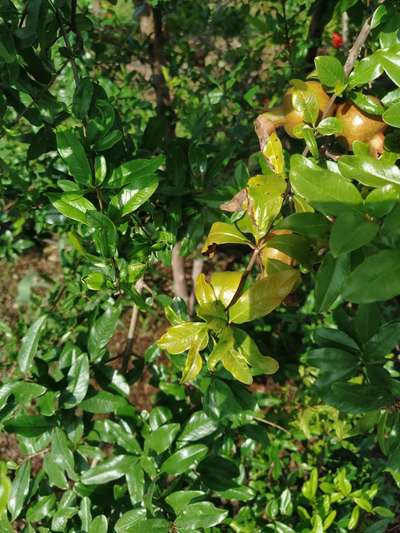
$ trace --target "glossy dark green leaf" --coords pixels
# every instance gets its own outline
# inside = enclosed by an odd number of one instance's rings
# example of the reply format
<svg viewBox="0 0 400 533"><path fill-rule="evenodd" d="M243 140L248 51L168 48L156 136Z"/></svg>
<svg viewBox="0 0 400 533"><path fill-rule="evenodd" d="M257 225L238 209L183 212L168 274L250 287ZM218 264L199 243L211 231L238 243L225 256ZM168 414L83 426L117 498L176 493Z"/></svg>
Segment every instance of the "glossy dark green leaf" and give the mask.
<svg viewBox="0 0 400 533"><path fill-rule="evenodd" d="M392 105L383 113L382 117L385 122L390 125L394 127L399 128L400 126L400 102L397 102Z"/></svg>
<svg viewBox="0 0 400 533"><path fill-rule="evenodd" d="M358 213L349 212L343 213L337 217L332 229L329 243L331 252L334 257L351 252L367 244L374 239L377 234L379 229L378 225L368 220Z"/></svg>
<svg viewBox="0 0 400 533"><path fill-rule="evenodd" d="M81 403L80 405L82 409L88 412L98 414L112 413L113 412L121 415L130 416L134 416L136 412L134 408L124 397L105 391L101 391L95 394L87 396Z"/></svg>
<svg viewBox="0 0 400 533"><path fill-rule="evenodd" d="M185 425L182 432L179 436L179 442L182 443L195 441L203 438L215 432L218 427L216 423L203 411L198 411L193 413Z"/></svg>
<svg viewBox="0 0 400 533"><path fill-rule="evenodd" d="M317 128L318 133L322 135L333 135L340 134L343 128L341 122L335 117L327 117L319 122Z"/></svg>
<svg viewBox="0 0 400 533"><path fill-rule="evenodd" d="M83 472L81 478L82 483L86 485L99 485L111 482L120 478L126 474L137 460L138 459L125 455L117 455Z"/></svg>
<svg viewBox="0 0 400 533"><path fill-rule="evenodd" d="M170 447L176 436L180 428L179 424L173 423L171 424L167 424L160 427L150 434L147 440L149 447L154 450L159 454L163 453L166 450Z"/></svg>
<svg viewBox="0 0 400 533"><path fill-rule="evenodd" d="M353 354L346 351L335 348L322 348L311 351L307 356L307 363L312 366L319 368L320 371L316 385L321 388L326 387L339 380L343 380L353 375L357 371L359 362L358 358Z"/></svg>
<svg viewBox="0 0 400 533"><path fill-rule="evenodd" d="M164 519L158 518L149 518L151 519L142 520L135 523L134 527L129 531L132 533L169 533L170 531L171 523Z"/></svg>
<svg viewBox="0 0 400 533"><path fill-rule="evenodd" d="M50 515L52 510L56 503L56 494L50 494L45 496L40 497L27 511L26 517L28 521L33 522L37 522Z"/></svg>
<svg viewBox="0 0 400 533"><path fill-rule="evenodd" d="M79 137L73 129L58 130L56 134L57 142L57 147L60 155L66 164L71 174L79 184L90 185L92 180L92 171L84 148L79 138Z"/></svg>
<svg viewBox="0 0 400 533"><path fill-rule="evenodd" d="M105 185L105 187L116 188L121 188L125 186L136 186L137 183L145 183L147 178L154 176L159 167L164 164L165 160L164 156L161 155L151 159L136 159L123 164L114 171L109 181Z"/></svg>
<svg viewBox="0 0 400 533"><path fill-rule="evenodd" d="M346 333L338 329L331 328L325 327L319 327L315 332L315 341L319 346L324 347L331 347L343 349L347 351L354 352L359 352L360 348L355 340Z"/></svg>
<svg viewBox="0 0 400 533"><path fill-rule="evenodd" d="M135 533L135 525L146 517L146 509L134 509L124 513L118 520L115 525L115 533Z"/></svg>
<svg viewBox="0 0 400 533"><path fill-rule="evenodd" d="M80 354L73 362L68 372L67 378L68 382L65 392L62 398L63 402L63 406L65 409L69 409L77 405L85 398L89 384L89 360L86 354Z"/></svg>
<svg viewBox="0 0 400 533"><path fill-rule="evenodd" d="M136 210L148 200L154 193L158 186L158 177L155 175L148 175L140 178L135 178L132 185L127 186L122 189L117 196L113 198L112 203L121 211L121 215L125 216Z"/></svg>
<svg viewBox="0 0 400 533"><path fill-rule="evenodd" d="M330 404L332 404L340 410L344 412L356 414L364 413L385 407L389 407L394 400L390 393L379 386L371 385L361 385L349 383L335 383L332 387L332 391L327 398Z"/></svg>
<svg viewBox="0 0 400 533"><path fill-rule="evenodd" d="M110 258L115 256L118 236L117 235L117 230L112 220L102 213L95 211L87 211L86 216L87 224L94 228L93 239L99 252L103 257Z"/></svg>
<svg viewBox="0 0 400 533"><path fill-rule="evenodd" d="M121 311L120 307L116 305L109 305L106 309L104 313L97 318L90 330L88 341L88 349L91 360L95 360L103 354L104 349L112 337L115 331Z"/></svg>
<svg viewBox="0 0 400 533"><path fill-rule="evenodd" d="M322 215L318 213L304 212L306 213L295 213L283 219L276 227L276 229L288 229L305 236L306 237L320 237L329 232L330 224L328 220Z"/></svg>
<svg viewBox="0 0 400 533"><path fill-rule="evenodd" d="M200 444L192 445L182 448L166 459L161 466L161 472L173 475L178 475L193 468L207 455L208 451L207 446Z"/></svg>
<svg viewBox="0 0 400 533"><path fill-rule="evenodd" d="M131 502L133 506L134 505L143 501L143 498L145 486L145 481L144 472L139 462L132 462L132 463L128 471L125 475L126 479Z"/></svg>
<svg viewBox="0 0 400 533"><path fill-rule="evenodd" d="M367 342L364 347L364 355L366 362L372 363L377 362L383 362L385 356L390 353L400 342L400 321L391 321L393 322L388 322L382 325L379 329Z"/></svg>
<svg viewBox="0 0 400 533"><path fill-rule="evenodd" d="M88 532L89 533L107 533L108 529L108 521L105 515L97 515L92 521L89 527Z"/></svg>
<svg viewBox="0 0 400 533"><path fill-rule="evenodd" d="M70 448L70 443L67 438L64 431L59 428L54 428L52 435L52 445L51 449L52 461L61 467L68 475L72 479L77 479L74 471L75 465L74 456L72 451Z"/></svg>
<svg viewBox="0 0 400 533"><path fill-rule="evenodd" d="M239 477L240 473L238 466L232 461L223 457L217 456L209 456L201 462L201 463L198 467L198 472L200 473L202 481L206 486L212 490L219 491L225 490L233 487L238 484L235 479Z"/></svg>
<svg viewBox="0 0 400 533"><path fill-rule="evenodd" d="M354 269L347 280L343 290L343 297L348 300L355 303L370 303L387 300L400 294L400 250L383 250L368 257L359 265Z"/></svg>
<svg viewBox="0 0 400 533"><path fill-rule="evenodd" d="M356 141L353 144L354 155L347 155L341 156L338 162L339 169L343 175L350 180L356 180L365 185L372 187L380 187L392 183L398 185L400 184L400 170L395 163L398 155L387 152L385 152L379 160L371 155L367 144Z"/></svg>
<svg viewBox="0 0 400 533"><path fill-rule="evenodd" d="M35 356L37 351L41 333L42 333L47 318L44 314L32 324L22 341L21 347L18 354L18 364L21 371L25 373L30 371Z"/></svg>
<svg viewBox="0 0 400 533"><path fill-rule="evenodd" d="M12 419L5 422L4 426L7 431L12 433L16 433L25 437L34 437L39 436L53 428L55 423L53 418L36 415L19 415Z"/></svg>
<svg viewBox="0 0 400 533"><path fill-rule="evenodd" d="M94 91L93 83L91 82L90 78L83 78L80 82L74 93L72 106L72 110L75 116L79 119L83 119L87 114L89 110L93 95Z"/></svg>
<svg viewBox="0 0 400 533"><path fill-rule="evenodd" d="M341 293L346 279L350 273L350 259L348 255L343 255L335 259L331 254L326 254L326 255L317 274L315 289L315 308L317 312L321 312L329 310Z"/></svg>
<svg viewBox="0 0 400 533"><path fill-rule="evenodd" d="M204 491L194 490L180 490L182 491L177 491L170 494L165 498L166 502L171 506L176 514L178 514L186 508L188 504L192 502L195 498L199 498L205 495Z"/></svg>
<svg viewBox="0 0 400 533"><path fill-rule="evenodd" d="M122 139L123 137L122 131L117 129L113 129L107 133L102 137L96 141L94 147L96 151L100 152L105 151L110 149Z"/></svg>
<svg viewBox="0 0 400 533"><path fill-rule="evenodd" d="M14 62L16 58L16 52L14 40L12 33L9 30L6 24L0 24L0 57L5 63L10 64Z"/></svg>
<svg viewBox="0 0 400 533"><path fill-rule="evenodd" d="M8 509L11 515L11 520L14 521L19 516L23 509L25 501L29 491L30 478L31 474L31 461L29 460L23 463L16 472L8 502Z"/></svg>
<svg viewBox="0 0 400 533"><path fill-rule="evenodd" d="M359 211L362 203L362 198L356 187L340 174L331 171L318 166L312 160L300 155L294 155L291 159L290 180L295 192L301 196L314 207L327 215L337 215L345 211Z"/></svg>
<svg viewBox="0 0 400 533"><path fill-rule="evenodd" d="M351 101L362 111L370 115L381 116L384 110L384 108L380 101L373 97L369 95L364 94L360 92L355 92L351 94Z"/></svg>
<svg viewBox="0 0 400 533"><path fill-rule="evenodd" d="M60 213L66 217L84 224L87 224L86 212L89 210L96 210L95 206L81 194L72 192L68 192L60 195L56 194L49 194L49 198L53 205Z"/></svg>
<svg viewBox="0 0 400 533"><path fill-rule="evenodd" d="M221 523L226 517L228 515L228 511L216 508L211 502L200 502L198 503L189 504L177 517L175 522L177 529L184 529L189 531L196 530L199 528L208 528L213 527Z"/></svg>

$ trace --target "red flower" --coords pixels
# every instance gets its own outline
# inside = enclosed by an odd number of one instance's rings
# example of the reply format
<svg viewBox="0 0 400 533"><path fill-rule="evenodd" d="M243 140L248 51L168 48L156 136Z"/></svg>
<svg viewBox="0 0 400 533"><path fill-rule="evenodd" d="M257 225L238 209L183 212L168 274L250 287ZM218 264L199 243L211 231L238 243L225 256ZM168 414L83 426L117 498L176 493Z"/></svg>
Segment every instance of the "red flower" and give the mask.
<svg viewBox="0 0 400 533"><path fill-rule="evenodd" d="M334 48L338 48L342 47L343 43L343 39L342 35L336 32L333 32L332 35L332 44Z"/></svg>

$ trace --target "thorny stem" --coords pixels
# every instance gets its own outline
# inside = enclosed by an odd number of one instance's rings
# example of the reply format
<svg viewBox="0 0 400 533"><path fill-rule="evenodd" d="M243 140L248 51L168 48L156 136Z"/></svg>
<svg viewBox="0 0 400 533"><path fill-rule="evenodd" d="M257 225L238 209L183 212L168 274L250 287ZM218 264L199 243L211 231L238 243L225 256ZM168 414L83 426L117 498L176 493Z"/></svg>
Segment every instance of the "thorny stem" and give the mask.
<svg viewBox="0 0 400 533"><path fill-rule="evenodd" d="M366 41L371 30L370 21L369 17L364 23L359 34L353 44L349 52L344 66L344 71L347 78L353 69L358 56L362 48ZM321 121L325 119L330 113L334 105L337 96L334 93L330 98L329 102L322 115ZM306 147L303 152L303 156L307 155L309 151L308 147Z"/></svg>

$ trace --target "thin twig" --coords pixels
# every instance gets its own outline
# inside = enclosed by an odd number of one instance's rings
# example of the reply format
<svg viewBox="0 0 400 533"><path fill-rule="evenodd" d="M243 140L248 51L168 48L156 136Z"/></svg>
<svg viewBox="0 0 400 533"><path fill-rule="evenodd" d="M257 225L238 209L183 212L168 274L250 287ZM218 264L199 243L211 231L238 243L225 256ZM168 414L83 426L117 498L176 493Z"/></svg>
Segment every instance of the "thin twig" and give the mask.
<svg viewBox="0 0 400 533"><path fill-rule="evenodd" d="M126 373L128 367L129 361L132 351L134 340L134 335L138 318L139 312L138 306L135 303L132 307L131 317L130 322L127 339L126 346L122 356L122 360L121 371L123 374ZM143 279L139 279L135 286L136 289L140 294L143 288Z"/></svg>
<svg viewBox="0 0 400 533"><path fill-rule="evenodd" d="M255 248L253 251L252 255L248 264L241 278L240 282L236 291L229 305L228 304L228 309L240 298L241 294L242 291L246 281L254 266L258 257L260 250L260 248Z"/></svg>
<svg viewBox="0 0 400 533"><path fill-rule="evenodd" d="M67 33L65 29L64 24L60 15L58 8L56 8L52 1L53 0L49 0L49 3L52 8L55 15L58 23L67 49L69 54L69 60L73 73L75 84L77 88L80 81L79 70L76 62L74 56L73 50L69 41Z"/></svg>
<svg viewBox="0 0 400 533"><path fill-rule="evenodd" d="M253 419L280 430L288 434L289 435L291 435L290 431L280 425L260 417L252 416Z"/></svg>
<svg viewBox="0 0 400 533"><path fill-rule="evenodd" d="M349 52L344 67L344 71L347 78L353 69L358 56L362 48L366 41L371 30L370 21L369 17L364 23L361 30ZM335 103L337 97L334 93L330 98L329 102L322 115L321 121L325 119L330 113ZM303 152L303 156L307 155L309 151L308 147L306 147Z"/></svg>

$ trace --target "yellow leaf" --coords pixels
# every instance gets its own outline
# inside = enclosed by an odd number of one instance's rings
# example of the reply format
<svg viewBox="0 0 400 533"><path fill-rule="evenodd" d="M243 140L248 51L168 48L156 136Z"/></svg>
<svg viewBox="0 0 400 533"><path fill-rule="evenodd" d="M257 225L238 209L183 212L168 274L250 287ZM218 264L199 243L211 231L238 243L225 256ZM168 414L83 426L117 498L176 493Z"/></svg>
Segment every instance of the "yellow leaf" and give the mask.
<svg viewBox="0 0 400 533"><path fill-rule="evenodd" d="M171 354L179 354L184 352L190 348L197 338L201 338L202 343L199 347L199 350L205 348L208 342L207 324L200 322L186 322L169 328L157 342L157 345Z"/></svg>
<svg viewBox="0 0 400 533"><path fill-rule="evenodd" d="M266 145L263 151L263 154L273 169L275 173L280 174L284 173L284 158L282 146L281 142L278 136L274 130L269 137Z"/></svg>
<svg viewBox="0 0 400 533"><path fill-rule="evenodd" d="M208 283L204 274L200 273L197 278L195 284L195 296L197 301L200 305L204 305L215 300L215 296L211 285Z"/></svg>
<svg viewBox="0 0 400 533"><path fill-rule="evenodd" d="M212 254L214 245L229 244L250 244L250 241L232 224L220 222L217 222L212 225L208 236L202 250L202 254Z"/></svg>
<svg viewBox="0 0 400 533"><path fill-rule="evenodd" d="M207 332L201 333L194 339L189 351L185 364L181 380L182 383L186 383L195 379L201 370L203 364L201 356L199 352L204 346L206 340L208 343L208 336Z"/></svg>
<svg viewBox="0 0 400 533"><path fill-rule="evenodd" d="M230 322L238 323L239 324L251 321L264 316L273 311L292 291L300 276L298 271L294 269L289 269L274 273L265 278L257 281L246 291L242 295L234 305L230 308L229 313Z"/></svg>

